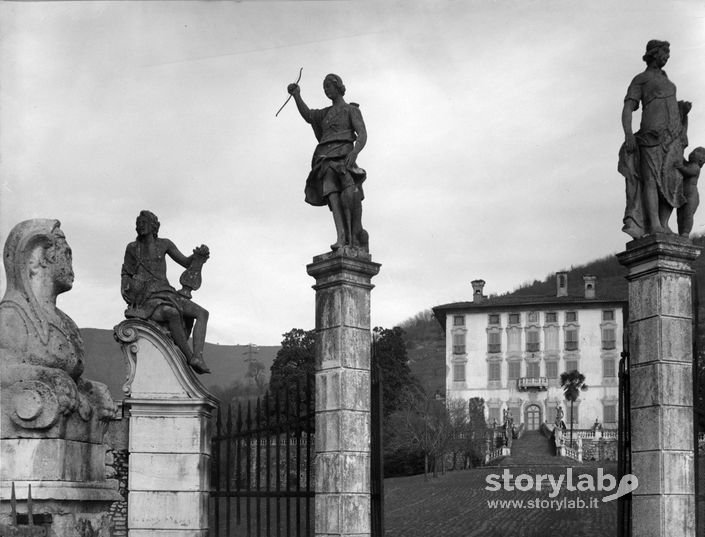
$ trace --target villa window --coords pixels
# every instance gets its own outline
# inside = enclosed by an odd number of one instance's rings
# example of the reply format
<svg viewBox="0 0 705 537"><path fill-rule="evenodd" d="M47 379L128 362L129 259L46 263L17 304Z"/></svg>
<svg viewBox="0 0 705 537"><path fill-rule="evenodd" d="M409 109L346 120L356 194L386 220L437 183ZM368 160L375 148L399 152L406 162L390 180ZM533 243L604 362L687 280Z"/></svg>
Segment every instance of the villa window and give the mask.
<svg viewBox="0 0 705 537"><path fill-rule="evenodd" d="M508 363L508 380L517 380L521 375L521 361L512 361Z"/></svg>
<svg viewBox="0 0 705 537"><path fill-rule="evenodd" d="M574 403L572 406L572 424L579 424L579 405ZM571 406L570 401L566 403L567 409L566 407L567 420L565 421L569 422L571 418Z"/></svg>
<svg viewBox="0 0 705 537"><path fill-rule="evenodd" d="M497 362L490 362L488 366L488 381L501 381L501 363Z"/></svg>
<svg viewBox="0 0 705 537"><path fill-rule="evenodd" d="M616 330L613 328L602 328L602 349L607 350L611 350L616 348Z"/></svg>
<svg viewBox="0 0 705 537"><path fill-rule="evenodd" d="M521 333L519 329L515 328L507 331L508 343L508 352L521 352Z"/></svg>
<svg viewBox="0 0 705 537"><path fill-rule="evenodd" d="M603 310L602 315L602 320L605 321L614 321L615 319L615 311L613 310Z"/></svg>
<svg viewBox="0 0 705 537"><path fill-rule="evenodd" d="M453 325L456 326L465 326L465 316L463 315L455 315L453 318Z"/></svg>
<svg viewBox="0 0 705 537"><path fill-rule="evenodd" d="M557 321L557 313L555 312L547 312L545 315L545 322L548 323L556 323Z"/></svg>
<svg viewBox="0 0 705 537"><path fill-rule="evenodd" d="M502 421L501 416L501 409L498 407L489 407L488 412L488 421L487 423L490 427L494 421L500 426Z"/></svg>
<svg viewBox="0 0 705 537"><path fill-rule="evenodd" d="M565 351L571 351L578 350L578 329L565 329Z"/></svg>
<svg viewBox="0 0 705 537"><path fill-rule="evenodd" d="M501 353L501 332L488 332L488 353Z"/></svg>
<svg viewBox="0 0 705 537"><path fill-rule="evenodd" d="M566 372L570 372L576 370L578 370L578 361L576 360L566 360L565 363L565 368Z"/></svg>
<svg viewBox="0 0 705 537"><path fill-rule="evenodd" d="M498 314L489 314L488 317L488 324L493 325L499 325L500 323L500 315Z"/></svg>
<svg viewBox="0 0 705 537"><path fill-rule="evenodd" d="M552 351L557 352L559 349L559 326L550 326L545 328L545 347L546 351Z"/></svg>
<svg viewBox="0 0 705 537"><path fill-rule="evenodd" d="M605 404L603 408L603 424L617 424L617 406L614 404Z"/></svg>
<svg viewBox="0 0 705 537"><path fill-rule="evenodd" d="M516 313L510 313L508 317L509 321L508 321L510 325L516 325L520 324L520 314Z"/></svg>
<svg viewBox="0 0 705 537"><path fill-rule="evenodd" d="M465 333L453 334L453 354L465 354Z"/></svg>
<svg viewBox="0 0 705 537"><path fill-rule="evenodd" d="M603 361L603 378L613 378L617 376L616 371L616 358L605 358Z"/></svg>
<svg viewBox="0 0 705 537"><path fill-rule="evenodd" d="M577 322L577 312L573 311L567 311L565 315L565 322L568 323L573 322Z"/></svg>
<svg viewBox="0 0 705 537"><path fill-rule="evenodd" d="M529 312L527 316L527 318L528 322L533 323L537 323L538 321L538 313L536 312Z"/></svg>
<svg viewBox="0 0 705 537"><path fill-rule="evenodd" d="M558 361L545 361L546 373L546 377L550 379L554 379L558 378Z"/></svg>
<svg viewBox="0 0 705 537"><path fill-rule="evenodd" d="M526 376L530 378L540 378L540 362L528 362L527 365Z"/></svg>
<svg viewBox="0 0 705 537"><path fill-rule="evenodd" d="M465 382L465 363L453 364L453 380L457 382Z"/></svg>
<svg viewBox="0 0 705 537"><path fill-rule="evenodd" d="M537 330L531 330L527 332L526 352L537 352L540 350L539 333Z"/></svg>

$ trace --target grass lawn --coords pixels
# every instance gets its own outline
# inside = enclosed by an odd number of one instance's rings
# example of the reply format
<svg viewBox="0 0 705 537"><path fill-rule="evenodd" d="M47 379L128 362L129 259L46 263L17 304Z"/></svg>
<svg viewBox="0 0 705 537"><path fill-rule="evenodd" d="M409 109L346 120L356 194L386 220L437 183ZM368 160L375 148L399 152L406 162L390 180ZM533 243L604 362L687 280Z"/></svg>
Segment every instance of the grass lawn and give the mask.
<svg viewBox="0 0 705 537"><path fill-rule="evenodd" d="M385 479L385 537L566 537L617 537L617 501L601 502L609 492L593 492L567 491L565 484L554 498L550 497L552 486L547 482L538 493L534 488L530 491L486 491L488 474L502 474L503 468L484 468L471 470L449 472L442 476L425 481L423 476ZM507 468L516 475L524 473L533 476L537 474L551 474L557 480L567 472L566 468L547 467L543 468ZM573 484L577 484L582 473L597 478L597 466L573 468ZM605 464L604 473L616 475L616 464ZM490 505L496 501L516 501L512 504ZM524 488L529 483L523 478L518 484ZM557 502L550 506L551 499Z"/></svg>

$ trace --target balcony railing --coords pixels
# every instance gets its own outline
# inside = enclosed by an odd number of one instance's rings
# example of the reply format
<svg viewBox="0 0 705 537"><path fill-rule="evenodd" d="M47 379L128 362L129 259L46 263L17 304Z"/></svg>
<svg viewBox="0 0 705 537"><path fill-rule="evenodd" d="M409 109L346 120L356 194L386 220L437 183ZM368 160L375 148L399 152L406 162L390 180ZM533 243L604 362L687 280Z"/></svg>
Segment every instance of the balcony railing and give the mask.
<svg viewBox="0 0 705 537"><path fill-rule="evenodd" d="M548 379L545 377L522 377L517 380L517 386L519 390L524 391L533 389L536 390L548 390Z"/></svg>
<svg viewBox="0 0 705 537"><path fill-rule="evenodd" d="M605 350L612 350L616 348L616 341L614 340L603 340L602 343L602 349Z"/></svg>
<svg viewBox="0 0 705 537"><path fill-rule="evenodd" d="M453 348L453 353L456 354L465 354L465 345L454 345Z"/></svg>
<svg viewBox="0 0 705 537"><path fill-rule="evenodd" d="M565 341L565 350L568 351L573 351L578 350L578 342L576 341Z"/></svg>
<svg viewBox="0 0 705 537"><path fill-rule="evenodd" d="M488 353L501 353L501 343L489 343L488 346Z"/></svg>
<svg viewBox="0 0 705 537"><path fill-rule="evenodd" d="M538 352L540 349L540 343L536 342L536 343L531 342L533 343L526 343L526 351L529 352Z"/></svg>

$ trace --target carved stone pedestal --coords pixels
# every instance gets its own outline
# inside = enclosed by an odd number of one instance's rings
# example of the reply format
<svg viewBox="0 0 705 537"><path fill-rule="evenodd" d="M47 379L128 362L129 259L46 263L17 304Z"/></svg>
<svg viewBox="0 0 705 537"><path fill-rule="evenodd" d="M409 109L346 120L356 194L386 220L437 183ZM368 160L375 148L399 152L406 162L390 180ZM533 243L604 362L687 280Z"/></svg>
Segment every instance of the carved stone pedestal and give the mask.
<svg viewBox="0 0 705 537"><path fill-rule="evenodd" d="M209 473L211 429L210 418L218 402L204 387L186 363L183 355L155 324L139 320L128 320L115 327L115 338L121 343L128 365L128 377L123 389L127 397L123 403L129 415L129 466L128 531L129 537L206 537L208 532Z"/></svg>
<svg viewBox="0 0 705 537"><path fill-rule="evenodd" d="M315 536L369 536L371 531L370 510L370 361L371 355L370 306L371 278L378 273L380 265L371 261L369 254L344 249L316 257L307 268L308 274L316 278L316 324L317 336L316 359L316 459Z"/></svg>
<svg viewBox="0 0 705 537"><path fill-rule="evenodd" d="M628 268L629 292L629 322L631 430L632 473L639 479L639 487L632 494L632 525L634 537L695 537L695 475L694 471L692 318L691 265L700 253L700 248L693 246L692 241L677 236L656 234L628 243L626 251L618 255L619 262Z"/></svg>

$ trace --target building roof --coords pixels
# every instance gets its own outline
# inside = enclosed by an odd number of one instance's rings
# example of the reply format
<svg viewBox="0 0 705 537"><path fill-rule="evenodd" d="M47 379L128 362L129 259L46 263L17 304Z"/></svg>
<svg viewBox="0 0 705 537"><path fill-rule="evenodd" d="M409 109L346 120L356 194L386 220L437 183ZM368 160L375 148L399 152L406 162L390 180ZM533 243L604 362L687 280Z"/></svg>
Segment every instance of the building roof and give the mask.
<svg viewBox="0 0 705 537"><path fill-rule="evenodd" d="M456 313L464 313L506 311L516 311L530 309L581 309L611 306L626 308L627 304L627 299L603 298L588 299L580 296L519 296L512 294L510 295L484 297L481 302L468 301L451 303L437 306L432 308L435 317L445 331L445 322L447 314Z"/></svg>

